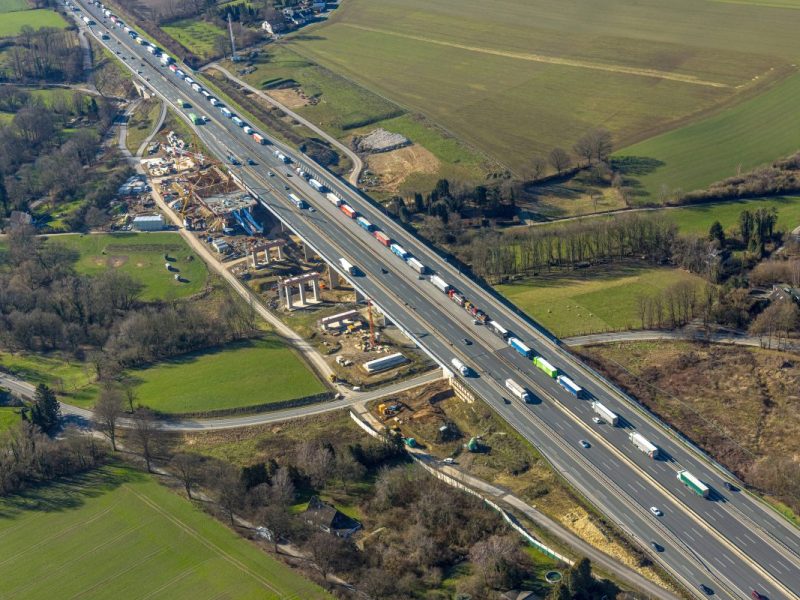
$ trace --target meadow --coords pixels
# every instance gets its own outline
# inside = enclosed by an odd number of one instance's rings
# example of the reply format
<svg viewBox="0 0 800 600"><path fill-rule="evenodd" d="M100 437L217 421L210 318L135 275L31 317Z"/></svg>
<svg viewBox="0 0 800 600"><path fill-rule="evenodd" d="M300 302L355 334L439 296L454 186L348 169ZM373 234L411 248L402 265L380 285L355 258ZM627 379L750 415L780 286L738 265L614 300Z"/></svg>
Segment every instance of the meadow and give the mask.
<svg viewBox="0 0 800 600"><path fill-rule="evenodd" d="M13 425L20 421L21 417L19 413L19 408L0 406L0 433L8 429Z"/></svg>
<svg viewBox="0 0 800 600"><path fill-rule="evenodd" d="M675 222L682 234L706 234L714 221L719 221L728 232L738 226L738 218L742 211L747 210L754 211L760 208L775 208L778 216L777 229L788 233L800 225L800 196L787 196L767 199L753 199L691 206L657 211L666 218Z"/></svg>
<svg viewBox="0 0 800 600"><path fill-rule="evenodd" d="M165 300L186 297L202 291L207 284L208 272L204 263L186 245L177 232L150 232L146 233L125 233L86 235L67 235L49 238L53 242L75 249L81 255L76 265L77 270L88 275L95 275L109 269L115 269L128 274L144 285L141 297L144 301ZM175 271L171 272L164 269L165 254L169 255ZM174 272L179 272L183 280L179 282L174 279Z"/></svg>
<svg viewBox="0 0 800 600"><path fill-rule="evenodd" d="M274 336L258 340L230 344L219 349L185 355L153 365L147 368L128 371L127 375L135 382L138 402L164 413L200 412L259 405L298 398L323 392L325 388L296 354Z"/></svg>
<svg viewBox="0 0 800 600"><path fill-rule="evenodd" d="M2 18L0 18L0 37L6 37L15 36L19 34L23 26L27 25L37 29L44 27L63 28L68 25L61 16L53 10L45 9L37 9L35 10L22 10L10 12L2 12Z"/></svg>
<svg viewBox="0 0 800 600"><path fill-rule="evenodd" d="M593 0L497 0L489 10L480 0L445 0L433 4L424 0L351 0L337 9L328 22L288 38L291 49L413 112L420 112L459 137L524 175L532 155L544 155L555 145L569 147L584 131L601 125L612 131L619 148L680 125L740 96L788 71L800 47L796 34L800 11L751 5L688 0L669 2L620 0L613 11Z"/></svg>
<svg viewBox="0 0 800 600"><path fill-rule="evenodd" d="M219 36L226 36L227 32L214 24L197 19L185 19L161 26L162 30L190 51L198 56L206 58L215 55L214 41Z"/></svg>
<svg viewBox="0 0 800 600"><path fill-rule="evenodd" d="M41 600L53 598L145 598L168 597L176 600L202 598L270 599L287 598L321 599L330 597L321 589L206 514L201 509L156 483L151 477L127 468L108 466L64 482L40 487L0 500L0 538L5 551L0 567L0 597L22 600Z"/></svg>
<svg viewBox="0 0 800 600"><path fill-rule="evenodd" d="M560 338L586 334L636 328L640 326L637 314L637 297L643 294L650 296L681 281L692 281L699 285L704 282L701 278L677 269L665 267L655 267L625 263L555 274L544 275L518 283L496 286L497 290L530 316Z"/></svg>
<svg viewBox="0 0 800 600"><path fill-rule="evenodd" d="M30 7L26 0L0 0L0 13L4 13L22 11L29 9Z"/></svg>
<svg viewBox="0 0 800 600"><path fill-rule="evenodd" d="M796 73L757 96L708 118L657 136L626 148L617 153L617 157L637 157L660 165L645 175L635 177L638 189L650 200L654 199L661 189L690 191L703 188L712 183L745 172L780 157L795 153L800 147L800 115L795 107L797 97L800 92L800 74Z"/></svg>

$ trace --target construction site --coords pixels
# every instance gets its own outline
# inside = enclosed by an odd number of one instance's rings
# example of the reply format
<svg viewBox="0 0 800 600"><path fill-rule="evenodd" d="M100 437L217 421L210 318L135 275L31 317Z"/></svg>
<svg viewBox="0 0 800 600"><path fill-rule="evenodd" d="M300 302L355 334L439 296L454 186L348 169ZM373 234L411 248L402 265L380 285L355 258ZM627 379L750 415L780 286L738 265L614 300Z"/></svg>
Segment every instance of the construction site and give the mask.
<svg viewBox="0 0 800 600"><path fill-rule="evenodd" d="M160 198L186 230L208 249L208 255L247 286L258 300L322 352L334 373L333 380L364 389L416 374L435 366L368 300L356 292L351 285L276 219L238 183L239 178L234 170L203 154L197 139L185 140L172 130L159 135L148 149L148 157L142 160L152 192L129 198L129 223L153 218L154 199Z"/></svg>

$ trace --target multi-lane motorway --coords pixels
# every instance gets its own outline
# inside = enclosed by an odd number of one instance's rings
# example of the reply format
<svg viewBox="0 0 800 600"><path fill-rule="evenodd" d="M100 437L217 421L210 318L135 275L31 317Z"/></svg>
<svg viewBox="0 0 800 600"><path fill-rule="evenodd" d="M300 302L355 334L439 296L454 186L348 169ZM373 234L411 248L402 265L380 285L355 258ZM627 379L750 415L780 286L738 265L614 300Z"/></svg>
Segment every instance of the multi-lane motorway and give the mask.
<svg viewBox="0 0 800 600"><path fill-rule="evenodd" d="M424 350L446 368L455 356L476 372L464 382L541 451L556 469L697 597L713 592L721 598L750 598L753 589L770 599L800 598L800 540L799 532L746 492L726 490L724 472L645 413L619 391L583 365L526 317L462 274L385 215L363 195L303 157L272 140L270 145L260 146L120 29L105 21L99 7L83 3L82 10L98 23L90 28L97 39L126 62L130 70L179 112L209 116L209 122L195 128L199 138L223 161L232 154L243 164L234 171L260 198L262 204L332 265L342 257L359 267L361 276L348 278ZM590 402L573 397L484 327L474 324L471 316L377 241L290 170L299 164L464 295L621 417L620 426L593 424ZM709 500L692 493L676 479L677 470L686 468L713 489ZM633 447L626 436L634 429L662 448L663 458L654 461ZM524 385L535 395L535 402L525 405L512 398L502 383L510 376ZM316 211L300 210L287 197L290 192L306 200ZM277 148L295 161L289 166L278 160L272 152ZM189 110L176 106L179 98L193 105ZM664 514L657 518L648 509L656 505ZM581 447L578 440L588 440L590 448ZM269 131L258 130L268 139ZM111 38L100 40L102 32Z"/></svg>

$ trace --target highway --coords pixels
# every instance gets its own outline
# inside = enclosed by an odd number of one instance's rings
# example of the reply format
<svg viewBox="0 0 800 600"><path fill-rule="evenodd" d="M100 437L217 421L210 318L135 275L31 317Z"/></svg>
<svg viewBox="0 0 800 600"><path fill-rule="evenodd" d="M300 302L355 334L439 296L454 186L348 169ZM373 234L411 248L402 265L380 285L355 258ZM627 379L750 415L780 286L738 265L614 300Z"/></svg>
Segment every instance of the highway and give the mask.
<svg viewBox="0 0 800 600"><path fill-rule="evenodd" d="M516 429L533 443L563 476L624 531L637 540L650 555L698 598L707 594L699 589L701 582L723 598L748 598L754 589L771 599L800 597L800 538L797 531L747 493L724 490L725 473L634 405L622 393L580 363L552 337L492 293L456 271L429 248L393 222L359 192L282 145L276 145L407 250L590 393L623 418L620 427L592 424L590 403L569 394L483 326L473 325L473 318L342 213L273 155L276 144L260 146L117 27L107 32L113 39L102 42L127 57L126 64L141 75L160 96L184 116L189 109L211 119L194 130L207 147L224 161L231 154L245 164L234 171L260 197L262 204L333 266L342 256L360 268L362 276L346 276L428 354L447 368L454 356L471 366L477 375L463 381ZM675 478L678 468L686 468L713 489L709 500L693 494ZM664 458L654 461L633 447L626 434L634 429L662 448ZM508 376L523 384L537 397L528 406L510 397L503 384ZM287 197L290 191L300 196L317 210L299 210ZM106 30L100 10L93 6L88 11L98 23L94 32ZM177 97L192 103L192 109L176 108ZM648 509L657 505L665 515L655 518ZM585 450L577 442L586 439L592 446ZM651 549L651 540L663 547L663 552ZM248 158L259 164L247 167Z"/></svg>

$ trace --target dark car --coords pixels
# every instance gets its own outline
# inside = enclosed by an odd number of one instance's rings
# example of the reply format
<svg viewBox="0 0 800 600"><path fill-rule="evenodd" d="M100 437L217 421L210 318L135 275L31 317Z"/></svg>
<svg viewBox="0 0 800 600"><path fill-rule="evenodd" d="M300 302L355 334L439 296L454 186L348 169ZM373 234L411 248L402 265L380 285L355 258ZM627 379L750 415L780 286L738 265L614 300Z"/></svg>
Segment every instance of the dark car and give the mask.
<svg viewBox="0 0 800 600"><path fill-rule="evenodd" d="M248 158L247 160L247 164L251 166L253 166L257 164L253 159Z"/></svg>
<svg viewBox="0 0 800 600"><path fill-rule="evenodd" d="M704 584L699 584L698 587L704 594L709 596L714 595L714 590Z"/></svg>
<svg viewBox="0 0 800 600"><path fill-rule="evenodd" d="M657 552L663 552L664 549L661 545L654 541L651 541L650 544L653 549Z"/></svg>
<svg viewBox="0 0 800 600"><path fill-rule="evenodd" d="M465 345L472 345L473 342L469 339L467 338L463 338L462 341Z"/></svg>
<svg viewBox="0 0 800 600"><path fill-rule="evenodd" d="M738 492L738 488L729 482L724 480L723 485L727 490L734 492Z"/></svg>
<svg viewBox="0 0 800 600"><path fill-rule="evenodd" d="M381 266L381 270L380 268L382 274L388 274L388 270L382 267Z"/></svg>

